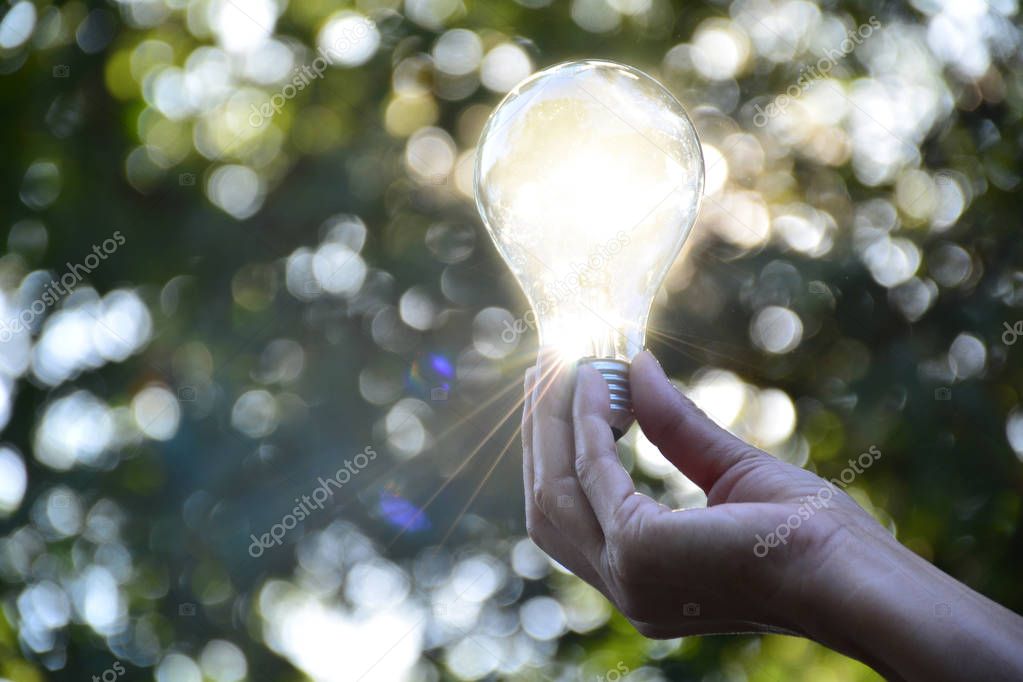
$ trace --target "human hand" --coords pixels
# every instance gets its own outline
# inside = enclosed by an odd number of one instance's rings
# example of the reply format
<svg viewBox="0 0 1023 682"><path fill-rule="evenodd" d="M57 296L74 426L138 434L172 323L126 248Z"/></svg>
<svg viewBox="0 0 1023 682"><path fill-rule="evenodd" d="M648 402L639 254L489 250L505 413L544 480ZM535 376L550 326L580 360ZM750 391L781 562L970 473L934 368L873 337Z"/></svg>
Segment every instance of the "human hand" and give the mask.
<svg viewBox="0 0 1023 682"><path fill-rule="evenodd" d="M544 352L526 376L526 398L522 425L527 528L534 543L599 590L647 637L660 637L733 632L779 632L810 637L869 663L890 677L900 669L946 677L952 668L939 665L947 632L934 632L928 657L919 641L923 629L918 624L940 606L972 594L978 619L991 618L1020 630L1012 614L972 592L909 552L844 492L810 472L778 460L719 428L671 384L652 355L644 351L633 360L630 374L634 412L645 434L677 468L707 492L708 507L674 511L635 491L633 482L620 463L610 428L608 389L599 373L584 364L576 368L560 366L554 354Z"/></svg>
<svg viewBox="0 0 1023 682"><path fill-rule="evenodd" d="M599 589L646 635L665 637L699 633L776 630L803 632L793 600L848 532L886 534L860 507L821 478L760 451L718 427L673 387L651 354L642 352L632 363L631 376L634 410L644 432L668 459L707 493L708 508L674 511L635 491L634 483L619 462L610 426L607 387L598 372L583 364L576 371L557 365L553 355L543 354L528 381L523 427L527 520L533 540L555 558ZM815 518L793 530L787 523L791 516L801 523L800 511ZM774 548L765 545L780 528L785 535Z"/></svg>

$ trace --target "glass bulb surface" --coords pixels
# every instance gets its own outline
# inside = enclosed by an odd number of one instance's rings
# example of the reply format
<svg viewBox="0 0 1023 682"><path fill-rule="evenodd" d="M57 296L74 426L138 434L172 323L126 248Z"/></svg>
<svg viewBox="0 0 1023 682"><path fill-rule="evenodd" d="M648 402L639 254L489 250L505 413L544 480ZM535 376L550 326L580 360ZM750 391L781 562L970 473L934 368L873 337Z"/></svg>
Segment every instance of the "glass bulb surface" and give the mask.
<svg viewBox="0 0 1023 682"><path fill-rule="evenodd" d="M612 62L587 60L560 64L537 73L516 86L497 107L486 124L478 146L475 171L476 204L489 233L520 284L536 314L541 344L558 348L568 361L588 356L628 361L642 349L652 300L685 241L696 218L704 180L703 157L697 134L682 105L657 81L636 69Z"/></svg>

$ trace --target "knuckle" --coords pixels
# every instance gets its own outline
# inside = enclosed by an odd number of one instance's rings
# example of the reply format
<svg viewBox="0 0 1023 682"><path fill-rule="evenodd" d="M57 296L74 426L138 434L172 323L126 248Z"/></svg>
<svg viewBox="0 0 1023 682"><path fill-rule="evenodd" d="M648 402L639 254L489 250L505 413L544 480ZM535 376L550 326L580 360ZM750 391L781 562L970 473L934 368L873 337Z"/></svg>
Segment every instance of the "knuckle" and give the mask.
<svg viewBox="0 0 1023 682"><path fill-rule="evenodd" d="M644 573L644 562L635 544L629 539L622 541L620 535L616 533L615 541L608 540L613 544L609 556L609 563L615 582L627 589L641 580Z"/></svg>
<svg viewBox="0 0 1023 682"><path fill-rule="evenodd" d="M608 429L606 421L594 415L583 416L580 426L577 430L575 464L577 472L581 475L584 470L594 470L597 464L606 453L603 449L607 445L600 438Z"/></svg>
<svg viewBox="0 0 1023 682"><path fill-rule="evenodd" d="M641 530L641 517L638 504L634 501L636 497L628 497L616 511L606 535L609 551L609 562L616 578L621 584L632 585L649 577L650 562L648 552L639 538Z"/></svg>
<svg viewBox="0 0 1023 682"><path fill-rule="evenodd" d="M547 499L547 494L538 481L533 487L533 504L542 512L546 513L547 509L543 506Z"/></svg>
<svg viewBox="0 0 1023 682"><path fill-rule="evenodd" d="M584 446L578 450L575 463L576 473L583 488L592 490L593 486L596 482L596 467L593 462Z"/></svg>
<svg viewBox="0 0 1023 682"><path fill-rule="evenodd" d="M757 448L734 436L730 436L728 440L722 444L722 453L729 461L744 462L754 462L760 458L765 453Z"/></svg>
<svg viewBox="0 0 1023 682"><path fill-rule="evenodd" d="M614 544L631 545L641 529L642 520L640 513L641 508L639 502L640 498L636 495L630 495L625 498L615 510L612 518L610 532L611 538L609 538Z"/></svg>
<svg viewBox="0 0 1023 682"><path fill-rule="evenodd" d="M534 485L533 494L535 504L538 509L545 514L549 513L552 507L551 492L547 486L546 486L539 481Z"/></svg>
<svg viewBox="0 0 1023 682"><path fill-rule="evenodd" d="M580 467L585 467L592 454L592 450L589 441L585 434L580 432L575 439L575 463L577 471Z"/></svg>

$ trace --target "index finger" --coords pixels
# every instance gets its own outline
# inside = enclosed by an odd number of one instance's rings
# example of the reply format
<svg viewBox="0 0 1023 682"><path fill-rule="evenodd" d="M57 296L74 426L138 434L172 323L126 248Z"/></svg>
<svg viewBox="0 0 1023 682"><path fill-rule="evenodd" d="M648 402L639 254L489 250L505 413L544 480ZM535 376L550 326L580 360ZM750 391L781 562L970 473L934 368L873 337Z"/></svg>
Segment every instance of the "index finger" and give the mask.
<svg viewBox="0 0 1023 682"><path fill-rule="evenodd" d="M672 385L655 358L649 351L643 351L633 359L630 371L632 395L635 414L644 434L679 470L707 492L724 473L741 461L761 457L762 453L716 424Z"/></svg>
<svg viewBox="0 0 1023 682"><path fill-rule="evenodd" d="M636 492L633 481L620 462L610 424L610 407L608 389L605 381L598 371L588 365L583 364L578 367L577 383L573 403L573 418L576 455L575 466L578 479L605 533L614 525L615 516Z"/></svg>

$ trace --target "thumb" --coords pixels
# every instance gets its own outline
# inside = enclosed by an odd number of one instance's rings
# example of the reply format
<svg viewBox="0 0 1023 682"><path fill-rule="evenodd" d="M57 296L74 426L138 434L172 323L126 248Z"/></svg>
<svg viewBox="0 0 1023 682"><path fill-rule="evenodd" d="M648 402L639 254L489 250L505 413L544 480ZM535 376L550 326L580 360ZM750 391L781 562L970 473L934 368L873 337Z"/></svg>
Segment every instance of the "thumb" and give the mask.
<svg viewBox="0 0 1023 682"><path fill-rule="evenodd" d="M645 435L679 470L706 491L730 468L742 460L762 456L758 450L720 427L674 387L653 355L648 351L643 351L633 359L630 372L630 382L634 412Z"/></svg>

